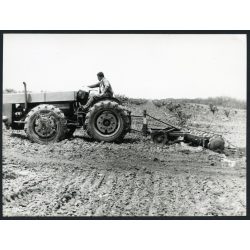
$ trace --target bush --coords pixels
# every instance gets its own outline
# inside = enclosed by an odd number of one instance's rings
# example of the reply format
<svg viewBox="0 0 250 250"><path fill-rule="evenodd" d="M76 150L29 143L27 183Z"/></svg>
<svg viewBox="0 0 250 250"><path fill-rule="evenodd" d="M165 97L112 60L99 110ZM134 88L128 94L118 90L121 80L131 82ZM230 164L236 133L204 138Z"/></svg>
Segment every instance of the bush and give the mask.
<svg viewBox="0 0 250 250"><path fill-rule="evenodd" d="M226 116L228 118L230 114L230 110L226 109L225 108L224 113Z"/></svg>
<svg viewBox="0 0 250 250"><path fill-rule="evenodd" d="M214 105L210 103L209 106L210 110L213 114L218 111L218 110L217 106Z"/></svg>
<svg viewBox="0 0 250 250"><path fill-rule="evenodd" d="M119 95L115 95L115 99L116 98L123 104L128 104L141 105L147 102L147 99L135 98L131 98L124 96L126 95L121 95L117 94Z"/></svg>
<svg viewBox="0 0 250 250"><path fill-rule="evenodd" d="M123 104L128 103L129 98L124 95L115 95L115 99L116 98Z"/></svg>
<svg viewBox="0 0 250 250"><path fill-rule="evenodd" d="M165 99L166 102L177 102L181 104L187 103L191 103L198 104L207 105L212 104L216 106L222 106L226 108L241 109L246 109L246 101L242 100L240 100L230 97L220 96L222 97L211 97L203 99L204 98L193 98L195 99L181 98L177 99L169 98Z"/></svg>
<svg viewBox="0 0 250 250"><path fill-rule="evenodd" d="M16 90L9 88L7 88L3 90L3 93L17 93L17 91Z"/></svg>
<svg viewBox="0 0 250 250"><path fill-rule="evenodd" d="M129 101L128 101L130 104L139 105L145 104L148 100L147 99L133 98L129 98Z"/></svg>
<svg viewBox="0 0 250 250"><path fill-rule="evenodd" d="M152 101L155 106L159 108L165 105L166 105L166 104L165 100L154 100Z"/></svg>
<svg viewBox="0 0 250 250"><path fill-rule="evenodd" d="M177 120L179 126L185 125L187 122L192 116L192 115L188 113L183 111L183 106L186 106L179 103L173 103L172 101L166 104L166 109L170 111L172 114Z"/></svg>
<svg viewBox="0 0 250 250"><path fill-rule="evenodd" d="M177 104L172 102L168 102L170 103L167 103L166 107L170 112L174 112L177 111L180 107L181 109L181 105L179 103Z"/></svg>
<svg viewBox="0 0 250 250"><path fill-rule="evenodd" d="M176 116L178 120L179 125L181 126L186 124L189 119L190 119L192 115L190 114L188 114L182 110L177 110L175 113Z"/></svg>
<svg viewBox="0 0 250 250"><path fill-rule="evenodd" d="M200 98L190 99L186 99L186 102L193 103L209 105L210 104L217 106L221 106L229 108L242 109L246 109L246 101L233 98L229 97L222 96L220 97L211 97L204 99Z"/></svg>

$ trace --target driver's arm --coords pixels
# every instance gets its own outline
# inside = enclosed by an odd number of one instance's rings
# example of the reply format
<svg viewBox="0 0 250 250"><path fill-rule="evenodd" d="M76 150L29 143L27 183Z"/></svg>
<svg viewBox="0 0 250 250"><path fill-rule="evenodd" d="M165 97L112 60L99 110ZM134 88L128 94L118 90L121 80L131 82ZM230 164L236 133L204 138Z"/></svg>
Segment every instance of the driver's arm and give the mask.
<svg viewBox="0 0 250 250"><path fill-rule="evenodd" d="M100 82L97 83L92 85L88 85L87 87L91 88L95 88L100 86Z"/></svg>

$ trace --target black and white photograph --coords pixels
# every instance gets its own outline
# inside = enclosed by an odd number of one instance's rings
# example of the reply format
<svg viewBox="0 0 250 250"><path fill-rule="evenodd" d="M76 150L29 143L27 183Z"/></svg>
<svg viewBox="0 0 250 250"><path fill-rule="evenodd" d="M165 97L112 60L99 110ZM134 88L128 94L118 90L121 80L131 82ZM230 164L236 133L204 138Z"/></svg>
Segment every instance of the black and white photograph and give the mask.
<svg viewBox="0 0 250 250"><path fill-rule="evenodd" d="M2 140L2 187L3 217L52 218L56 217L101 218L165 218L172 217L181 218L246 216L246 168L247 90L247 35L243 33L189 34L160 32L156 33L75 32L63 33L58 32L22 33L3 33Z"/></svg>

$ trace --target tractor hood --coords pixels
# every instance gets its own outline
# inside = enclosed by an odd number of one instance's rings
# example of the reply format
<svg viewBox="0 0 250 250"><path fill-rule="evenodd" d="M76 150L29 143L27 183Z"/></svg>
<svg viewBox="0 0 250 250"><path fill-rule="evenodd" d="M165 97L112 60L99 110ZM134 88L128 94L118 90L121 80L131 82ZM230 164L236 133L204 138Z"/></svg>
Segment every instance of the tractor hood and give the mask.
<svg viewBox="0 0 250 250"><path fill-rule="evenodd" d="M28 93L27 96L27 102L30 103L43 103L50 102L48 103L56 102L75 101L76 101L77 95L77 91L68 91L66 92L52 92L32 93ZM19 93L15 94L11 93L12 94L3 94L3 104L12 103L25 103L25 97L24 93Z"/></svg>

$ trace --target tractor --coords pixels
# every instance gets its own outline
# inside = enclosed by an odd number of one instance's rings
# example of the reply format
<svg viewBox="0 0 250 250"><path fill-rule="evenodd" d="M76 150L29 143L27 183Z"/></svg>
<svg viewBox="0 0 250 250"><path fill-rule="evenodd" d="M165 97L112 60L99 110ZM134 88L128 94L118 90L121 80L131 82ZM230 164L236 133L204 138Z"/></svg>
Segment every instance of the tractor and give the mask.
<svg viewBox="0 0 250 250"><path fill-rule="evenodd" d="M130 130L131 126L131 113L122 106L119 100L113 97L103 97L98 98L93 102L88 110L82 110L81 106L86 104L92 92L81 90L77 91L55 92L27 93L26 82L24 82L24 93L19 93L3 94L3 116L2 120L7 128L11 128L15 130L24 130L31 141L42 144L53 143L71 137L77 128L82 128L86 130L88 135L98 141L113 142L120 142Z"/></svg>

